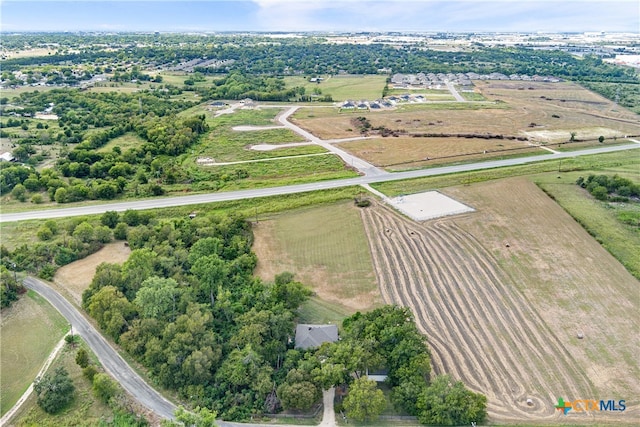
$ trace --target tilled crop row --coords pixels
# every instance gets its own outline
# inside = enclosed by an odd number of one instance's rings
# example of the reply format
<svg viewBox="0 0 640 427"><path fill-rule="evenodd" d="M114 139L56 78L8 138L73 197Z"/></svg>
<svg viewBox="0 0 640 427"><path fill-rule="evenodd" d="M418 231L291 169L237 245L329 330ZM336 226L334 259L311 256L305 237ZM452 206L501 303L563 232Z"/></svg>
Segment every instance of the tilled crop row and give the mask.
<svg viewBox="0 0 640 427"><path fill-rule="evenodd" d="M431 223L425 226L411 222L382 207L377 206L361 211L368 235L379 285L385 302L411 307L421 331L427 336L431 348L434 373L447 372L462 380L471 388L487 395L489 416L504 419L544 419L558 416L553 404L558 395L593 395L593 388L587 376L582 372L559 340L499 266L496 260L470 235L450 221Z"/></svg>

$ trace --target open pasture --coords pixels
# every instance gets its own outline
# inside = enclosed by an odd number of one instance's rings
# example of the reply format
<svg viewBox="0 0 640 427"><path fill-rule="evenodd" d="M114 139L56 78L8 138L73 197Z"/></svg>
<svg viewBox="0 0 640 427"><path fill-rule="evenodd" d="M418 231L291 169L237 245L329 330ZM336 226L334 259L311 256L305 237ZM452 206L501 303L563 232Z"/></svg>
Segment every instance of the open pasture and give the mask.
<svg viewBox="0 0 640 427"><path fill-rule="evenodd" d="M143 145L146 141L133 132L128 132L128 133L112 139L106 144L95 151L100 152L111 152L115 147L119 147L123 152L131 148L137 147Z"/></svg>
<svg viewBox="0 0 640 427"><path fill-rule="evenodd" d="M356 311L372 308L381 302L371 263L371 256L358 210L351 201L347 201L286 212L272 217L255 225L253 230L255 238L253 249L258 256L258 265L255 273L264 280L271 282L276 274L286 271L294 272L297 280L312 288L316 296L303 307L302 312L306 317L305 321L318 321L337 320Z"/></svg>
<svg viewBox="0 0 640 427"><path fill-rule="evenodd" d="M35 378L47 358L58 342L69 329L69 325L56 309L36 293L29 291L27 295L23 296L10 307L2 310L2 315L0 321L2 332L0 343L0 357L2 361L0 374L2 385L0 389L0 413L5 414L17 401Z"/></svg>
<svg viewBox="0 0 640 427"><path fill-rule="evenodd" d="M306 77L285 77L286 88L300 86L305 88L306 95L312 95L314 88L322 91L320 96L331 95L334 101L342 101L350 99L357 100L374 100L381 97L386 81L386 76L382 75L338 75L326 76L321 76L324 80L319 83L312 82Z"/></svg>
<svg viewBox="0 0 640 427"><path fill-rule="evenodd" d="M377 277L385 302L411 307L421 330L428 336L435 373L447 372L487 395L491 421L559 422L554 406L558 396L627 396L628 410L622 414L606 413L576 414L576 422L633 423L638 414L638 364L634 354L638 347L638 305L637 281L566 213L531 182L525 179L511 179L445 189L446 193L475 208L478 212L425 223L415 223L379 206L361 211L370 242ZM577 339L578 332L584 333L584 339ZM527 405L526 399L532 399L533 405Z"/></svg>
<svg viewBox="0 0 640 427"><path fill-rule="evenodd" d="M577 140L589 140L580 147L598 145L597 138L601 135L608 139L604 143L614 143L627 135L640 135L640 120L637 115L620 107L600 96L573 83L548 83L499 81L486 82L478 81L475 89L490 102L400 104L397 109L377 112L360 111L340 112L336 109L302 109L295 116L295 123L323 139L349 138L361 134L353 119L361 116L367 118L373 128L381 127L411 134L453 135L458 134L488 134L527 138L532 144L548 145L568 142L574 133ZM404 142L387 142L396 138L375 139L344 144L343 148L380 165L388 165L401 162L420 162L427 157L440 157L512 148L517 144L524 145L523 141L471 139L463 142L454 136L425 138L425 142L414 141L408 146ZM393 149L380 148L389 144Z"/></svg>
<svg viewBox="0 0 640 427"><path fill-rule="evenodd" d="M353 141L337 144L341 148L377 166L393 170L400 170L408 168L424 167L447 163L474 160L484 160L498 157L542 153L546 152L523 141L473 138L436 138L388 137Z"/></svg>
<svg viewBox="0 0 640 427"><path fill-rule="evenodd" d="M125 246L124 242L115 242L106 245L98 251L82 259L73 262L58 269L54 276L53 281L57 290L66 295L79 306L82 304L82 294L84 290L88 289L95 274L97 267L102 263L122 264L127 260L131 251L129 247Z"/></svg>

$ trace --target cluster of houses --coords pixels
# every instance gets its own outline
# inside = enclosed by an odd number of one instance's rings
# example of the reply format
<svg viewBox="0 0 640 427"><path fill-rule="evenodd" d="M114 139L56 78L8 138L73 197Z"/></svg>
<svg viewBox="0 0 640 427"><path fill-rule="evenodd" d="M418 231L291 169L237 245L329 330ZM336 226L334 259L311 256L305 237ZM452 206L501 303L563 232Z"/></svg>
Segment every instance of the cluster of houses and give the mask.
<svg viewBox="0 0 640 427"><path fill-rule="evenodd" d="M179 62L178 64L168 63L157 66L156 69L161 70L176 71L193 72L196 67L201 68L206 68L217 69L229 66L236 61L232 59L221 60L217 59L209 59L204 57L202 58L196 58L191 60Z"/></svg>
<svg viewBox="0 0 640 427"><path fill-rule="evenodd" d="M501 73L479 74L472 71L467 73L433 73L403 74L397 73L392 76L390 80L394 88L424 87L433 88L440 88L449 82L465 87L473 87L472 80L512 80L527 81L550 82L558 82L563 81L557 77L520 74L516 74L506 75Z"/></svg>
<svg viewBox="0 0 640 427"><path fill-rule="evenodd" d="M358 101L348 100L338 104L338 108L346 110L376 110L389 109L394 107L400 103L418 103L425 102L426 98L422 95L418 94L406 94L398 96L390 96L385 98L381 98L374 101L362 100Z"/></svg>

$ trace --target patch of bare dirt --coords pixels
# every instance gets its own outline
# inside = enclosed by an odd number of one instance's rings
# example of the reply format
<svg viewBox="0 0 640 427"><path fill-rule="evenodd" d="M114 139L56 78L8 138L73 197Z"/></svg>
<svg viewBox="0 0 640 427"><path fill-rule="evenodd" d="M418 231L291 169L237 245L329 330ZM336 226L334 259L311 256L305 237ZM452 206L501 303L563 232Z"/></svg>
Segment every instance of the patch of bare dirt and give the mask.
<svg viewBox="0 0 640 427"><path fill-rule="evenodd" d="M76 303L81 304L83 291L88 288L95 274L98 265L104 262L118 264L124 263L128 258L131 252L130 248L124 245L124 241L108 244L97 252L83 259L74 262L60 268L56 273L53 279L54 283L65 290L74 300Z"/></svg>

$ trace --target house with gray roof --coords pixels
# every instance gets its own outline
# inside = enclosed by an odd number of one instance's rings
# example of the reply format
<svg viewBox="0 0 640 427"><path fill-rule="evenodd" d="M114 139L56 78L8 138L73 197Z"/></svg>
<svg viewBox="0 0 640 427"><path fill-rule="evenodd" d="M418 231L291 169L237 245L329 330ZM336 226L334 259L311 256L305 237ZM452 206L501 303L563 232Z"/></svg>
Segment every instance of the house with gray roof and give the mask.
<svg viewBox="0 0 640 427"><path fill-rule="evenodd" d="M295 341L295 348L305 349L318 347L325 342L334 342L338 341L338 329L336 325L324 325L302 324L298 324L296 328Z"/></svg>

